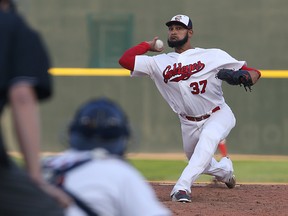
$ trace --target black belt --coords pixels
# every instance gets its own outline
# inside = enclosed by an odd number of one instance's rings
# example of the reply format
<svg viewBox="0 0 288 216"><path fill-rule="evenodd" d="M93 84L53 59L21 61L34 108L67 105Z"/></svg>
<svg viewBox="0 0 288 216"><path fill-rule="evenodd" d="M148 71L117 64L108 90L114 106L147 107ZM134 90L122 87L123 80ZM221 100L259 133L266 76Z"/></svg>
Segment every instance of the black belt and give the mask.
<svg viewBox="0 0 288 216"><path fill-rule="evenodd" d="M201 121L210 117L210 115L215 112L221 109L220 108L219 106L215 107L211 112L212 113L210 114L206 114L198 117L186 116L186 120L187 119L191 121L198 121L196 122Z"/></svg>

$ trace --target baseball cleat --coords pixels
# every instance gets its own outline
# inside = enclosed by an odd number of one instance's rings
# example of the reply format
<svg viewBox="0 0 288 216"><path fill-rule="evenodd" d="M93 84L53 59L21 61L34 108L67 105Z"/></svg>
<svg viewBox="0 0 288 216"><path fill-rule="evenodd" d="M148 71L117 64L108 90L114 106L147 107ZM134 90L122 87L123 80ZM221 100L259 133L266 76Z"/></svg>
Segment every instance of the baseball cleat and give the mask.
<svg viewBox="0 0 288 216"><path fill-rule="evenodd" d="M234 188L236 185L236 179L235 175L232 175L232 176L229 180L228 182L225 182L226 186L230 189Z"/></svg>
<svg viewBox="0 0 288 216"><path fill-rule="evenodd" d="M180 190L176 192L172 195L172 201L187 203L189 202L189 203L191 202L191 198L189 194L184 190Z"/></svg>

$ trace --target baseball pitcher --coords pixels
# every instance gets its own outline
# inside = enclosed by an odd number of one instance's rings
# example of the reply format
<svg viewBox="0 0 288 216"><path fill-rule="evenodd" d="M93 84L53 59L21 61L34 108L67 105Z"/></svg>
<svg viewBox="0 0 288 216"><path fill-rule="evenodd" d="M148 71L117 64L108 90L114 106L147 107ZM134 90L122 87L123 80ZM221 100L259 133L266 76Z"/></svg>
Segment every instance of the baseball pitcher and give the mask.
<svg viewBox="0 0 288 216"><path fill-rule="evenodd" d="M165 24L168 28L168 38L167 42L169 47L174 48L174 52L160 54L153 56L144 55L149 51L156 52L164 51L163 47L156 45L157 37L150 41L141 43L127 50L119 60L119 64L123 67L131 71L131 77L144 76L149 76L154 82L160 92L172 109L179 117L181 125L183 144L183 148L189 162L171 192L171 197L173 201L184 202L191 202L191 187L200 174L208 174L214 176L217 180L226 184L228 188L234 188L236 183L232 161L227 157L223 157L218 163L213 156L220 141L225 139L236 123L234 115L230 108L226 103L223 94L221 85L223 80L232 85L240 85L244 86L246 90L251 90L251 86L257 82L261 75L259 71L248 67L245 61L239 61L232 57L227 53L220 49L205 49L192 46L190 41L193 35L193 28L191 19L185 15L177 15Z"/></svg>

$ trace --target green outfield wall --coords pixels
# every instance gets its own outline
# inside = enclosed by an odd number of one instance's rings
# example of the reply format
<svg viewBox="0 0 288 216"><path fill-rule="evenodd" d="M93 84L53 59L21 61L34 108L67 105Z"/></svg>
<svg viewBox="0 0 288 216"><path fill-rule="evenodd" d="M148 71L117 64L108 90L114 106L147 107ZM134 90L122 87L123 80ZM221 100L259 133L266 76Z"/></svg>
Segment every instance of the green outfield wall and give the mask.
<svg viewBox="0 0 288 216"><path fill-rule="evenodd" d="M126 75L127 71L122 74L113 74L117 69L121 71L117 61L125 49L141 41L150 40L155 36L159 36L162 40L166 40L167 30L164 23L176 14L186 14L192 18L194 29L193 46L207 48L221 48L237 59L247 61L248 65L265 71L263 78L254 87L251 93L237 86L229 86L224 83L223 88L227 103L231 106L237 119L237 124L228 137L228 151L232 153L247 154L276 154L283 155L288 154L288 104L287 99L288 85L287 72L282 70L288 70L288 55L287 48L288 28L284 25L288 17L288 1L284 0L216 0L181 0L177 1L167 0L68 0L22 0L17 2L21 13L34 28L38 29L43 36L51 57L52 67L51 72L54 76L54 97L41 105L43 151L57 151L65 149L65 132L70 119L78 106L87 100L96 97L106 96L115 100L126 110L130 118L133 131L133 135L129 150L139 152L182 152L182 144L178 119L158 92L152 81L148 78L131 78ZM15 150L15 143L14 136L11 132L11 123L8 109L3 117L5 134L9 147ZM100 69L111 68L111 70L95 75L95 71L87 74L87 69ZM58 68L62 68L60 74Z"/></svg>
<svg viewBox="0 0 288 216"><path fill-rule="evenodd" d="M249 65L262 69L288 69L288 56L287 47L288 29L285 24L288 19L288 0L282 0L165 0L48 0L18 0L19 10L27 19L30 24L42 33L48 45L54 67L67 67L80 68L101 66L105 68L110 67L119 67L115 61L126 47L139 42L151 39L155 36L159 36L165 42L167 35L167 30L165 23L173 16L177 14L186 14L192 18L194 33L193 46L208 48L215 47L225 50L239 60L246 60Z"/></svg>
<svg viewBox="0 0 288 216"><path fill-rule="evenodd" d="M129 71L116 69L108 69L87 71L87 69L70 69L73 76L69 76L68 69L57 69L52 71L54 78L55 93L53 98L41 105L43 137L43 151L59 151L64 149L67 145L67 130L71 118L79 105L92 98L96 98L105 96L117 101L126 111L131 123L132 137L129 148L131 152L182 152L182 145L179 121L177 116L170 108L159 93L154 84L150 78L129 78ZM288 104L286 98L288 87L288 78L278 78L279 74L287 77L288 71L263 71L263 76L253 88L251 92L246 92L243 87L233 86L223 83L223 88L226 101L231 107L237 119L237 125L232 131L228 138L228 148L230 153L245 154L273 154L284 155L288 154ZM7 138L10 144L14 142L11 132L11 128L8 109L5 114L4 118Z"/></svg>

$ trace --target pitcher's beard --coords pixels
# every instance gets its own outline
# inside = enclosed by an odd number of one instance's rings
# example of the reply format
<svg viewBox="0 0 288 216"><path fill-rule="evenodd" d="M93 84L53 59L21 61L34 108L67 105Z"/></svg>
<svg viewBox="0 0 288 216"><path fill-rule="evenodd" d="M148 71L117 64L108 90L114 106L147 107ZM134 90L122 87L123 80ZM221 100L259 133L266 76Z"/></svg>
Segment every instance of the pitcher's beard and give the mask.
<svg viewBox="0 0 288 216"><path fill-rule="evenodd" d="M183 46L188 40L188 32L185 37L181 40L175 41L169 41L169 38L167 41L168 46L172 48L179 47Z"/></svg>

